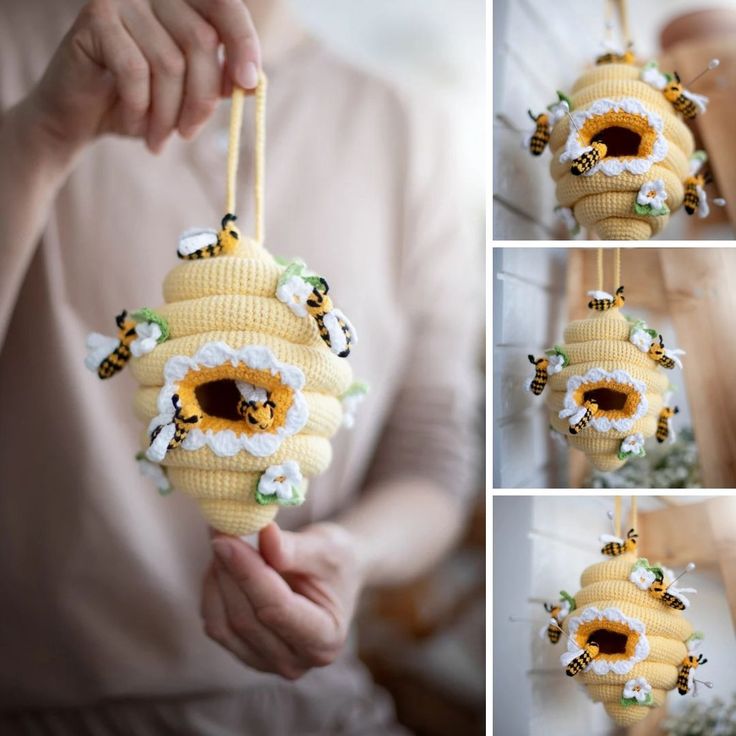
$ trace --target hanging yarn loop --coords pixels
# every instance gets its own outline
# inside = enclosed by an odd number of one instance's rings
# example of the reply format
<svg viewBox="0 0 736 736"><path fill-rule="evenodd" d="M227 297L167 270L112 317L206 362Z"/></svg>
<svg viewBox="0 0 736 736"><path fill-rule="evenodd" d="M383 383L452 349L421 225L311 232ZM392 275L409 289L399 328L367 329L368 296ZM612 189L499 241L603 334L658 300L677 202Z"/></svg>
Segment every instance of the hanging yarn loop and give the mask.
<svg viewBox="0 0 736 736"><path fill-rule="evenodd" d="M265 138L265 120L267 77L261 72L258 84L253 92L246 92L243 88L235 87L232 94L229 127L226 182L226 196L225 213L236 215L236 191L244 101L246 94L255 96L254 174L253 190L254 204L254 233L253 238L259 245L263 245L264 230Z"/></svg>
<svg viewBox="0 0 736 736"><path fill-rule="evenodd" d="M610 292L614 295L616 291L621 285L621 248L614 248L613 287ZM597 287L598 291L603 291L604 287L604 267L603 263L604 257L604 248L598 248L596 261L597 279Z"/></svg>

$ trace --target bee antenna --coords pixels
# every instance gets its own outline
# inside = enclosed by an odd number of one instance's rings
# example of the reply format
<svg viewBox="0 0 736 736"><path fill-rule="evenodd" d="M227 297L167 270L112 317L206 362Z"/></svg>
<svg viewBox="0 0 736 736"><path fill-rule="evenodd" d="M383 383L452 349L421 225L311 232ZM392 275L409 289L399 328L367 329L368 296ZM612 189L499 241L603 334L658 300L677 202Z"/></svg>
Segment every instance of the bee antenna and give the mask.
<svg viewBox="0 0 736 736"><path fill-rule="evenodd" d="M681 80L679 75L677 71L674 71L673 74L675 79L677 83L681 83Z"/></svg>
<svg viewBox="0 0 736 736"><path fill-rule="evenodd" d="M536 362L533 355L529 354L528 357L530 363L535 364L536 364Z"/></svg>
<svg viewBox="0 0 736 736"><path fill-rule="evenodd" d="M674 414L680 413L679 412L679 407L675 406L674 409Z"/></svg>
<svg viewBox="0 0 736 736"><path fill-rule="evenodd" d="M659 336L659 340L660 346L664 348L663 339L661 333Z"/></svg>
<svg viewBox="0 0 736 736"><path fill-rule="evenodd" d="M542 605L544 605L544 610L550 613L552 612L553 607L550 603L546 602Z"/></svg>
<svg viewBox="0 0 736 736"><path fill-rule="evenodd" d="M224 229L230 221L235 221L237 218L236 214L228 213L223 216L223 217L221 221L221 227Z"/></svg>
<svg viewBox="0 0 736 736"><path fill-rule="evenodd" d="M532 121L536 122L537 118L532 112L530 108L528 111L527 110L529 116L532 120Z"/></svg>

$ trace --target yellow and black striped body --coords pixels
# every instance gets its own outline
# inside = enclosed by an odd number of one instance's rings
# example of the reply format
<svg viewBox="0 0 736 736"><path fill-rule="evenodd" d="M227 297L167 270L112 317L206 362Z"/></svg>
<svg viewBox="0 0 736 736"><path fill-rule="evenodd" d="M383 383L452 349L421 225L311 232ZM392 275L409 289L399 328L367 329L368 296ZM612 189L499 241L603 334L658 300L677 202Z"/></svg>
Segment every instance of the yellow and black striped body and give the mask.
<svg viewBox="0 0 736 736"><path fill-rule="evenodd" d="M673 359L666 355L665 348L661 334L659 337L659 342L652 342L647 353L649 357L664 368L667 369L673 369L675 366L675 362Z"/></svg>
<svg viewBox="0 0 736 736"><path fill-rule="evenodd" d="M600 650L598 645L593 642L589 642L585 647L582 653L568 664L565 671L567 676L573 677L583 671L598 655Z"/></svg>
<svg viewBox="0 0 736 736"><path fill-rule="evenodd" d="M676 111L680 112L686 119L690 120L695 119L698 113L698 107L689 99L684 94L680 94L675 100L671 102Z"/></svg>
<svg viewBox="0 0 736 736"><path fill-rule="evenodd" d="M705 184L705 177L702 175L688 177L684 182L685 190L683 205L688 215L692 215L698 210L700 203L700 195L697 187L703 187Z"/></svg>
<svg viewBox="0 0 736 736"><path fill-rule="evenodd" d="M551 134L549 122L549 116L545 113L541 113L535 117L529 110L529 115L534 122L536 126L535 130L530 139L529 144L529 150L532 155L537 156L541 155L544 151L550 139Z"/></svg>
<svg viewBox="0 0 736 736"><path fill-rule="evenodd" d="M619 308L623 307L625 303L624 290L624 286L619 286L613 299L592 299L588 304L588 308L597 311L606 311L614 307Z"/></svg>
<svg viewBox="0 0 736 736"><path fill-rule="evenodd" d="M329 288L327 283L324 279L320 279L321 283L319 287L315 287L306 301L306 309L315 320L321 337L328 347L332 348L332 339L329 331L324 321L327 314L333 311L334 307L328 294ZM338 357L347 357L350 353L350 349L353 342L353 336L350 328L342 318L336 316L337 323L345 337L346 345L345 349L338 353Z"/></svg>
<svg viewBox="0 0 736 736"><path fill-rule="evenodd" d="M682 661L678 674L677 683L678 694L685 695L689 692L689 679L690 671L698 668L699 665L707 663L708 660L704 658L701 653L697 656L690 654Z"/></svg>
<svg viewBox="0 0 736 736"><path fill-rule="evenodd" d="M597 65L601 65L614 63L633 64L635 63L635 55L633 51L627 49L623 54L612 52L606 53L596 58L595 63Z"/></svg>
<svg viewBox="0 0 736 736"><path fill-rule="evenodd" d="M533 394L538 396L542 393L547 384L548 378L548 372L549 360L545 357L535 360L533 355L529 355L528 358L531 363L535 366L535 375L530 384L530 389Z"/></svg>
<svg viewBox="0 0 736 736"><path fill-rule="evenodd" d="M550 643L555 644L560 640L561 634L560 630L556 626L550 625L547 630L547 635L549 639Z"/></svg>
<svg viewBox="0 0 736 736"><path fill-rule="evenodd" d="M263 431L267 430L273 425L274 417L275 404L269 397L265 402L249 401L241 397L237 406L237 411L250 425Z"/></svg>
<svg viewBox="0 0 736 736"><path fill-rule="evenodd" d="M544 605L545 610L556 623L550 623L547 629L547 635L550 643L555 644L560 640L561 636L560 623L561 623L559 618L561 611L561 607L558 605L554 605L546 603Z"/></svg>
<svg viewBox="0 0 736 736"><path fill-rule="evenodd" d="M638 536L632 528L628 533L626 538L623 543L615 542L608 542L601 550L602 554L613 557L618 556L635 551L637 546L637 538Z"/></svg>
<svg viewBox="0 0 736 736"><path fill-rule="evenodd" d="M118 334L119 343L118 347L103 360L98 367L98 377L101 379L106 379L111 377L123 369L131 357L130 344L136 337L135 326L137 322L127 319L127 313L125 310L115 318L119 329Z"/></svg>
<svg viewBox="0 0 736 736"><path fill-rule="evenodd" d="M337 354L340 357L346 357L350 354L350 350L352 341L352 332L346 323L338 317L337 322L345 337L346 343L346 348ZM313 315L319 330L320 336L328 347L332 348L332 340L324 321L326 314Z"/></svg>
<svg viewBox="0 0 736 736"><path fill-rule="evenodd" d="M670 608L677 610L685 610L686 606L684 602L676 596L667 592L667 588L663 581L655 580L650 586L648 590L651 596L661 601Z"/></svg>
<svg viewBox="0 0 736 736"><path fill-rule="evenodd" d="M584 402L586 410L581 419L574 425L569 427L569 433L575 435L577 434L587 427L591 420L598 410L597 402L593 400L588 400Z"/></svg>
<svg viewBox="0 0 736 736"><path fill-rule="evenodd" d="M167 446L167 451L179 447L185 439L193 425L197 424L201 418L201 414L197 413L185 416L179 400L178 394L174 394L172 400L175 410L173 421L175 431L173 436ZM152 444L166 424L164 424L156 427L151 433L150 440Z"/></svg>
<svg viewBox="0 0 736 736"><path fill-rule="evenodd" d="M222 255L232 255L235 251L239 241L240 235L238 228L234 225L234 221L237 219L235 215L227 214L222 219L221 228L217 235L217 242L203 247L188 254L182 254L177 251L178 257L185 260L192 260L205 259Z"/></svg>
<svg viewBox="0 0 736 736"><path fill-rule="evenodd" d="M668 439L670 432L670 426L669 421L673 415L679 413L679 407L675 406L676 407L664 407L660 412L657 425L656 436L658 443L663 443Z"/></svg>
<svg viewBox="0 0 736 736"><path fill-rule="evenodd" d="M576 176L582 175L594 168L607 154L607 147L603 142L592 141L590 150L585 152L573 160L571 167L571 173Z"/></svg>

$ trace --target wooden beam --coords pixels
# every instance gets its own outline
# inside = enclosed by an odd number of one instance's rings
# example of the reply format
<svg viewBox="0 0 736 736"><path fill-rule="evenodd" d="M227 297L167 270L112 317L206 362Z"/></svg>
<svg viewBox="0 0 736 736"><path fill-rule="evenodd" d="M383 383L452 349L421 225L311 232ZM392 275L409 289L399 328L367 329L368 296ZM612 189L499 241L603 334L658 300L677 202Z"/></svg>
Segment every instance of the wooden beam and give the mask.
<svg viewBox="0 0 736 736"><path fill-rule="evenodd" d="M682 377L686 384L689 402L699 454L702 479L704 487L731 488L736 487L736 393L730 389L732 366L736 365L736 286L736 250L724 248L662 249L659 254L665 287L665 298L676 332L679 346L687 351Z"/></svg>
<svg viewBox="0 0 736 736"><path fill-rule="evenodd" d="M733 623L736 628L736 497L719 497L708 501L707 506L710 523L710 531L716 551L722 577Z"/></svg>

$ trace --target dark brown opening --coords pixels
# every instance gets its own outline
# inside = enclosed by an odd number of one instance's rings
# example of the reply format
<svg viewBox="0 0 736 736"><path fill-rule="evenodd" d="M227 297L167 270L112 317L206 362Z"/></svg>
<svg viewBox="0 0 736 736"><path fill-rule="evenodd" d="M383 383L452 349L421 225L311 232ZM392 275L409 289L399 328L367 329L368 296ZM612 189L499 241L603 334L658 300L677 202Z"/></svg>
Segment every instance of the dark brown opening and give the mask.
<svg viewBox="0 0 736 736"><path fill-rule="evenodd" d="M625 393L607 388L598 388L584 393L583 400L588 400L593 399L597 401L599 410L605 411L614 410L622 410L626 403L628 397Z"/></svg>
<svg viewBox="0 0 736 736"><path fill-rule="evenodd" d="M618 126L613 126L599 131L593 138L594 141L601 142L607 146L606 157L635 156L639 155L639 150L641 142L641 138L640 134L626 128Z"/></svg>
<svg viewBox="0 0 736 736"><path fill-rule="evenodd" d="M229 379L222 379L198 385L195 389L195 396L203 412L210 416L235 421L243 419L236 410L241 395L234 381Z"/></svg>
<svg viewBox="0 0 736 736"><path fill-rule="evenodd" d="M600 654L625 654L628 635L605 629L597 629L588 636L587 643L594 642L600 647Z"/></svg>

